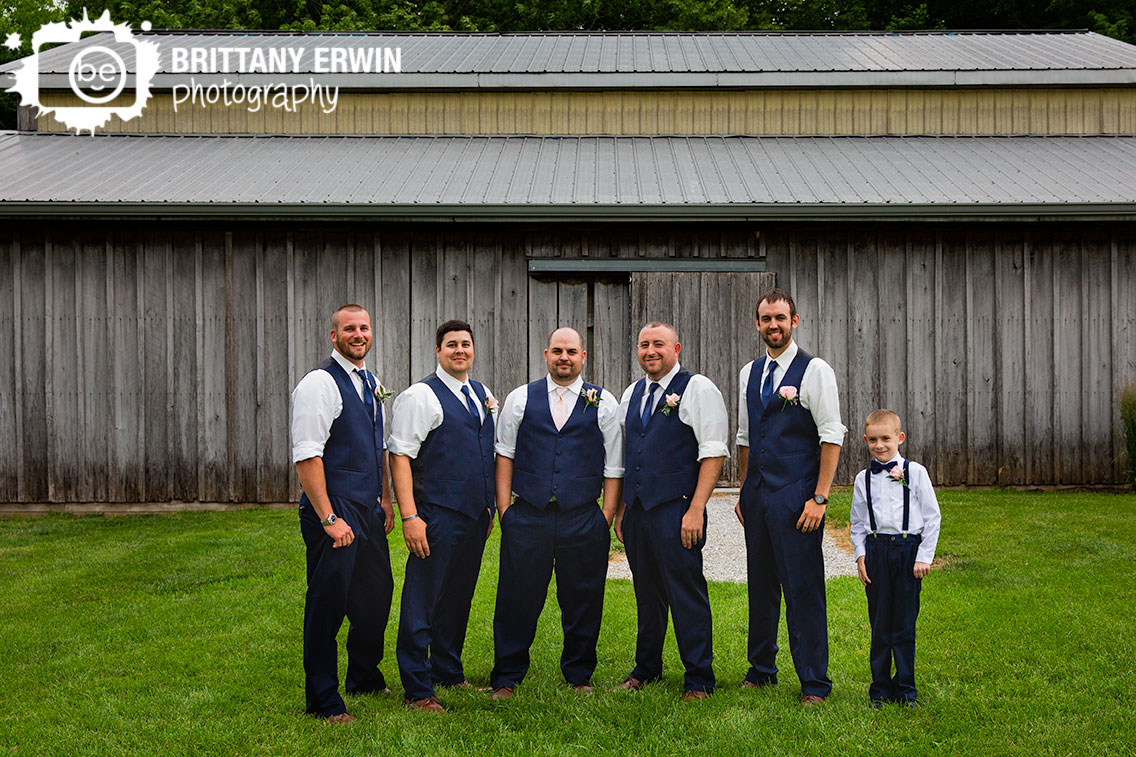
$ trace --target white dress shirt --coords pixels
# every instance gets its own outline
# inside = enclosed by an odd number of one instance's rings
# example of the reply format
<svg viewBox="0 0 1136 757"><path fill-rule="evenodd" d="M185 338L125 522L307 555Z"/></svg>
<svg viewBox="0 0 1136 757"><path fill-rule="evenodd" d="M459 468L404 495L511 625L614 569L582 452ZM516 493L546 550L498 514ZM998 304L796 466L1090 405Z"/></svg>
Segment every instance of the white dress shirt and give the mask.
<svg viewBox="0 0 1136 757"><path fill-rule="evenodd" d="M814 357L804 370L798 396L801 405L811 413L818 430L819 442L841 445L847 429L841 422L838 391L834 371L824 360ZM748 384L754 360L742 367L739 378L738 429L735 442L739 446L749 446L749 419L747 397ZM788 368L797 355L799 349L795 341L774 361L778 367L774 377L774 393L779 388ZM770 367L771 362L767 359L760 379L763 386Z"/></svg>
<svg viewBox="0 0 1136 757"><path fill-rule="evenodd" d="M698 460L716 457L728 458L728 417L723 398L719 390L710 379L700 374L693 374L681 396L677 409L679 420L691 428L698 443ZM630 400L637 382L633 382L623 393L619 408L619 419L621 428L625 429ZM652 399L657 404L660 396L665 396L671 382L681 369L681 365L677 362L673 369L658 382L659 386ZM648 376L642 399L634 412L641 414L646 401L651 381Z"/></svg>
<svg viewBox="0 0 1136 757"><path fill-rule="evenodd" d="M342 412L342 397L334 378L327 370L315 369L305 375L292 392L292 418L293 464L314 457L322 457L332 424ZM349 375L360 399L363 399L364 385L355 365L334 349L331 356ZM382 412L385 421L385 408L377 402L378 412Z"/></svg>
<svg viewBox="0 0 1136 757"><path fill-rule="evenodd" d="M872 475L872 501L878 534L902 534L903 486L891 477L887 471L871 474L869 469L863 470L856 476L850 515L854 560L865 554L865 541L871 530L865 491L865 476ZM941 515L936 495L926 468L917 462L910 461L908 473L908 482L910 489L908 534L922 534L922 540L916 554L916 561L931 564L934 558L940 529ZM904 458L897 454L893 459L902 468Z"/></svg>
<svg viewBox="0 0 1136 757"><path fill-rule="evenodd" d="M442 424L444 417L442 405L431 387L423 382L417 382L409 387L396 398L393 404L389 436L386 444L390 453L416 458L422 444L431 432ZM463 408L467 408L466 398L462 391L462 386L467 386L483 423L485 418L486 408L468 381L463 383L444 371L439 364L434 373L455 396ZM485 386L487 400L494 397Z"/></svg>
<svg viewBox="0 0 1136 757"><path fill-rule="evenodd" d="M585 405L589 412L597 411L600 430L603 436L605 459L603 474L605 478L622 478L624 474L622 434L618 404L613 394L605 389L601 391L599 405L595 409ZM495 450L498 455L511 459L515 458L516 442L520 426L526 410L528 397L528 385L521 385L508 394L499 411L496 429L497 436ZM574 410L584 383L581 376L567 387L564 399L570 415ZM553 410L557 388L561 385L555 384L550 375L545 378L550 414Z"/></svg>

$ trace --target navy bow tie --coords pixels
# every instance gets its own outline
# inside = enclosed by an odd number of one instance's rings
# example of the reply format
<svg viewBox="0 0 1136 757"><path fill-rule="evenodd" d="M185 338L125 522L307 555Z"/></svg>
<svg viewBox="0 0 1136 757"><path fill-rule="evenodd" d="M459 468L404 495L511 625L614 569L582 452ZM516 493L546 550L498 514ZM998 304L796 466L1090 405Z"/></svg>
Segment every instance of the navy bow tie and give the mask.
<svg viewBox="0 0 1136 757"><path fill-rule="evenodd" d="M881 463L875 460L872 460L870 466L870 472L873 474L891 470L899 463L895 460L885 463Z"/></svg>

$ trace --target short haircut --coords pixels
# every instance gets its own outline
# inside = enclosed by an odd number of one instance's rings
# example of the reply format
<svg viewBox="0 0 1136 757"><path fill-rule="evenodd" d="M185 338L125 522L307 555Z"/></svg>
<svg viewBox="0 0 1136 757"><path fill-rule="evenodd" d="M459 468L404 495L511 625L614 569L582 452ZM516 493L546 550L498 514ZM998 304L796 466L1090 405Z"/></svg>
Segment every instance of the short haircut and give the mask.
<svg viewBox="0 0 1136 757"><path fill-rule="evenodd" d="M582 334L576 329L572 327L565 327L558 327L551 332L546 343L546 346L550 345L552 337L557 331L564 330L569 330L575 333L578 339L581 350L584 350L584 339Z"/></svg>
<svg viewBox="0 0 1136 757"><path fill-rule="evenodd" d="M788 303L791 318L797 315L795 303L788 291L775 287L768 290L761 295L758 300L755 309L755 319L759 319L758 311L761 304L767 302L771 304L780 301L784 301Z"/></svg>
<svg viewBox="0 0 1136 757"><path fill-rule="evenodd" d="M440 349L443 343L445 335L451 332L465 331L469 333L471 342L473 341L473 335L471 325L464 321L455 319L444 321L437 329L436 334L436 347Z"/></svg>
<svg viewBox="0 0 1136 757"><path fill-rule="evenodd" d="M674 325L668 322L662 321L651 321L642 326L639 332L640 333L644 330L651 328L664 328L670 331L674 337L676 342L678 342L678 332Z"/></svg>
<svg viewBox="0 0 1136 757"><path fill-rule="evenodd" d="M331 325L333 330L338 330L338 319L340 314L344 312L366 312L366 309L357 304L344 304L336 309L331 316Z"/></svg>
<svg viewBox="0 0 1136 757"><path fill-rule="evenodd" d="M869 414L865 421L865 431L869 425L876 425L889 424L894 428L896 432L902 432L902 425L900 417L897 413L889 409L877 409Z"/></svg>

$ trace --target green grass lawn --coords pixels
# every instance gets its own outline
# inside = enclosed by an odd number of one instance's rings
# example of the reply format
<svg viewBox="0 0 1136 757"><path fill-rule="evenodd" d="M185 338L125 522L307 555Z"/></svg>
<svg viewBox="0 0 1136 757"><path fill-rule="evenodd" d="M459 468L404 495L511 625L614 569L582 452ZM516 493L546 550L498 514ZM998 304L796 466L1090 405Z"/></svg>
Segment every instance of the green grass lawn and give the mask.
<svg viewBox="0 0 1136 757"><path fill-rule="evenodd" d="M491 703L484 693L442 693L448 718L404 711L393 654L397 614L388 629L385 671L396 694L346 699L358 723L332 728L302 714L301 624L304 584L303 550L294 511L248 511L151 516L0 518L0 751L13 754L170 753L287 754L410 754L439 753L576 754L587 751L654 754L779 752L830 754L928 753L1132 753L1136 740L1133 718L1136 695L1136 495L944 491L940 493L945 525L938 550L947 563L925 580L917 657L921 710L869 709L865 595L855 577L835 579L828 586L833 694L825 707L802 710L783 629L780 686L744 692L746 609L744 585L712 584L718 692L706 703L680 704L682 673L672 639L668 641L665 680L638 693L579 696L563 687L558 671L559 617L553 600L542 617L529 677L511 702ZM631 668L635 626L631 583L610 581L595 683L614 686ZM491 627L499 543L496 529L487 548L464 657L469 678L485 685L492 665ZM406 551L396 531L391 540L396 577L400 577ZM846 522L850 495L836 497L829 518Z"/></svg>

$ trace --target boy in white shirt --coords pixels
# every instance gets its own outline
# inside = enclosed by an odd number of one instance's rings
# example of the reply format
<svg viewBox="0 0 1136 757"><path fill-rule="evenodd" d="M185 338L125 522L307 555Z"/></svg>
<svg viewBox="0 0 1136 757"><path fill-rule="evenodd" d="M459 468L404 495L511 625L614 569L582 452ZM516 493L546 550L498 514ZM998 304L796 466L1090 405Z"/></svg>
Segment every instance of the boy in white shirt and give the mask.
<svg viewBox="0 0 1136 757"><path fill-rule="evenodd" d="M874 410L866 419L864 439L874 458L869 468L860 472L855 479L851 513L851 538L859 577L866 590L871 631L870 666L873 680L868 693L875 708L889 701L915 707L917 693L914 676L915 632L922 578L927 575L934 557L940 528L940 509L927 470L919 463L903 459L897 449L905 439L899 415L889 409ZM896 671L892 675L893 657Z"/></svg>

